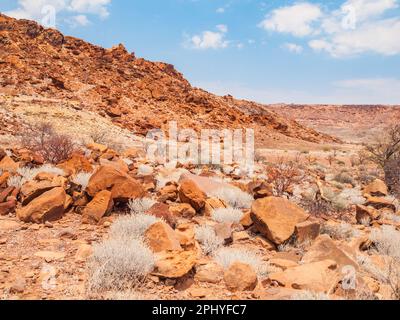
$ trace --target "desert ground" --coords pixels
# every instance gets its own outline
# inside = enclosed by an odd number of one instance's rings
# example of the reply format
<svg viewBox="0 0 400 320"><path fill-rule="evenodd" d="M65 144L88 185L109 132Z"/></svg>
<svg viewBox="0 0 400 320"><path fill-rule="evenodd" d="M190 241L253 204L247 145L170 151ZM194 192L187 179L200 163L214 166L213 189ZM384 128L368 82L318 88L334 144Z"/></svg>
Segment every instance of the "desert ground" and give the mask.
<svg viewBox="0 0 400 320"><path fill-rule="evenodd" d="M242 300L398 300L400 296L400 230L398 162L400 129L395 124L400 108L391 106L269 106L236 99L230 96L220 97L191 86L173 66L137 58L122 46L104 49L40 26L31 21L14 19L0 15L0 127L0 300L73 300L88 299L111 300L199 300L203 299ZM166 129L170 121L176 121L180 129L253 129L255 133L254 171L239 162L203 164L191 159L165 162L161 157L149 158L149 140L145 133L152 129ZM182 148L188 142L181 138L176 144Z"/></svg>

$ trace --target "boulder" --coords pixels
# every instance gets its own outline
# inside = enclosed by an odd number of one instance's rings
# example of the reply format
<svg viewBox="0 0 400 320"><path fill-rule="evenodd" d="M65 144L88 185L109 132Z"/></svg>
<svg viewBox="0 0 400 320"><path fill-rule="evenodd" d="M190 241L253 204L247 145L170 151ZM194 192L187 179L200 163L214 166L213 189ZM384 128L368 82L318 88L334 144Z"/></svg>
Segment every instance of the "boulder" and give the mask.
<svg viewBox="0 0 400 320"><path fill-rule="evenodd" d="M80 154L74 153L69 160L63 162L56 167L58 167L64 170L67 175L74 175L80 172L92 172L93 168L91 164L88 159L84 156Z"/></svg>
<svg viewBox="0 0 400 320"><path fill-rule="evenodd" d="M13 187L8 187L6 188L0 192L0 203L5 202L8 197L12 194L15 188Z"/></svg>
<svg viewBox="0 0 400 320"><path fill-rule="evenodd" d="M19 168L19 163L15 162L13 159L8 156L5 156L0 162L0 170L5 171L12 173L16 173Z"/></svg>
<svg viewBox="0 0 400 320"><path fill-rule="evenodd" d="M163 203L155 203L150 209L146 211L146 214L154 216L158 218L160 218L167 222L174 229L177 221L177 219L171 214L169 206Z"/></svg>
<svg viewBox="0 0 400 320"><path fill-rule="evenodd" d="M176 184L170 183L160 190L158 194L159 198L157 199L161 202L165 202L170 201L175 202L178 198L178 189Z"/></svg>
<svg viewBox="0 0 400 320"><path fill-rule="evenodd" d="M126 202L132 199L143 198L145 195L145 191L140 183L125 173L111 166L101 166L92 176L89 181L86 191L89 195L93 197L99 192L105 190L111 191L113 200L116 201Z"/></svg>
<svg viewBox="0 0 400 320"><path fill-rule="evenodd" d="M257 199L252 206L251 213L251 217L258 231L275 244L279 245L289 240L294 233L296 225L307 220L309 216L304 210L287 200L282 198L272 197Z"/></svg>
<svg viewBox="0 0 400 320"><path fill-rule="evenodd" d="M206 264L197 266L196 269L195 281L201 282L217 284L221 282L224 276L224 271L222 267L216 263L211 262Z"/></svg>
<svg viewBox="0 0 400 320"><path fill-rule="evenodd" d="M28 205L17 210L17 217L21 220L25 222L43 223L47 221L51 221L59 219L63 215L64 211L64 206L66 198L66 193L62 187L58 187L44 193L40 196L31 201Z"/></svg>
<svg viewBox="0 0 400 320"><path fill-rule="evenodd" d="M0 162L6 155L7 157L7 154L3 148L0 148Z"/></svg>
<svg viewBox="0 0 400 320"><path fill-rule="evenodd" d="M197 252L193 251L163 251L156 254L156 260L155 269L153 275L165 278L175 279L180 278L188 274L193 268L195 264L197 257Z"/></svg>
<svg viewBox="0 0 400 320"><path fill-rule="evenodd" d="M346 248L346 251L341 248L327 235L320 235L316 240L303 257L302 262L306 264L326 260L330 260L335 261L338 268L350 265L357 269L359 268L357 263L354 257L348 253L352 251L351 248Z"/></svg>
<svg viewBox="0 0 400 320"><path fill-rule="evenodd" d="M98 223L105 216L110 213L113 207L113 201L111 191L103 190L96 194L92 201L84 208L82 214L84 223Z"/></svg>
<svg viewBox="0 0 400 320"><path fill-rule="evenodd" d="M163 222L156 222L148 228L146 232L145 231L145 236L146 242L150 247L156 253L164 251L178 251L182 249L180 244L180 240L178 236L172 228L167 224Z"/></svg>
<svg viewBox="0 0 400 320"><path fill-rule="evenodd" d="M93 151L99 152L101 153L105 153L108 149L108 147L104 145L96 143L92 143L88 145L87 148Z"/></svg>
<svg viewBox="0 0 400 320"><path fill-rule="evenodd" d="M129 168L128 166L123 160L119 159L111 161L106 159L100 159L99 161L101 166L111 166L118 170L122 172L127 173L129 172Z"/></svg>
<svg viewBox="0 0 400 320"><path fill-rule="evenodd" d="M377 179L375 180L364 188L364 193L376 197L384 197L388 195L389 194L388 189L388 188L383 180Z"/></svg>
<svg viewBox="0 0 400 320"><path fill-rule="evenodd" d="M193 218L196 214L196 212L190 204L184 203L177 203L179 204L174 204L169 207L169 210L173 216L180 218Z"/></svg>
<svg viewBox="0 0 400 320"><path fill-rule="evenodd" d="M306 221L300 223L296 225L295 230L296 238L298 243L303 243L314 240L315 239L319 236L320 232L321 226L317 221Z"/></svg>
<svg viewBox="0 0 400 320"><path fill-rule="evenodd" d="M239 262L235 262L224 272L224 281L228 289L233 292L240 291L252 291L256 288L258 281L256 273L250 265Z"/></svg>
<svg viewBox="0 0 400 320"><path fill-rule="evenodd" d="M356 205L356 219L358 223L362 224L366 221L368 221L369 225L372 221L379 219L380 215L381 215L379 211L372 207L369 207L361 205Z"/></svg>
<svg viewBox="0 0 400 320"><path fill-rule="evenodd" d="M305 264L289 268L284 271L270 274L268 277L270 281L276 281L280 286L300 290L308 290L318 292L328 292L335 287L339 280L339 278L335 261L329 260L314 262L316 263Z"/></svg>
<svg viewBox="0 0 400 320"><path fill-rule="evenodd" d="M26 205L39 196L48 191L56 187L60 187L65 188L67 181L64 177L59 177L55 176L52 180L30 181L26 182L21 188L20 192L22 200L22 205Z"/></svg>
<svg viewBox="0 0 400 320"><path fill-rule="evenodd" d="M189 180L184 180L181 184L179 190L179 197L181 201L181 202L190 204L197 212L199 212L204 208L206 199L206 194L198 188L198 187L193 181Z"/></svg>
<svg viewBox="0 0 400 320"><path fill-rule="evenodd" d="M247 228L253 225L253 221L251 217L251 211L246 211L248 212L245 212L240 222L240 223L243 227Z"/></svg>
<svg viewBox="0 0 400 320"><path fill-rule="evenodd" d="M4 216L15 211L17 204L17 202L15 198L11 197L9 197L7 201L2 203L0 203L0 216Z"/></svg>
<svg viewBox="0 0 400 320"><path fill-rule="evenodd" d="M372 196L368 198L366 203L365 206L369 206L374 208L378 210L383 209L388 209L392 211L392 212L396 212L396 207L393 201L386 198L378 197L372 197Z"/></svg>
<svg viewBox="0 0 400 320"><path fill-rule="evenodd" d="M10 176L10 173L8 172L3 172L0 176L0 187L4 187L7 185L7 182Z"/></svg>
<svg viewBox="0 0 400 320"><path fill-rule="evenodd" d="M259 199L273 196L273 186L264 182L260 181L252 181L248 183L247 188L247 192L253 195L254 199Z"/></svg>
<svg viewBox="0 0 400 320"><path fill-rule="evenodd" d="M223 208L227 208L228 207L226 203L222 200L215 198L208 198L207 200L206 198L205 205L203 210L203 214L208 217L211 217L215 209Z"/></svg>

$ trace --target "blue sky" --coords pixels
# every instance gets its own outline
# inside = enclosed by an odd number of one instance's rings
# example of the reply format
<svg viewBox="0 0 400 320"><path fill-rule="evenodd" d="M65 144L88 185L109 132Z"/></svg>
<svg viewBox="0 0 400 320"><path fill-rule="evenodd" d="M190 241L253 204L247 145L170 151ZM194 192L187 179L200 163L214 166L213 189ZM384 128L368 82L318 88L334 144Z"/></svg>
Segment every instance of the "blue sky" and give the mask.
<svg viewBox="0 0 400 320"><path fill-rule="evenodd" d="M230 0L156 0L150 1L129 0L0 0L0 11L19 18L30 18L49 25L56 23L56 27L66 34L82 38L87 41L106 47L121 43L138 56L151 60L172 63L194 85L218 94L228 94L265 103L299 103L400 104L400 0L330 0L326 1Z"/></svg>

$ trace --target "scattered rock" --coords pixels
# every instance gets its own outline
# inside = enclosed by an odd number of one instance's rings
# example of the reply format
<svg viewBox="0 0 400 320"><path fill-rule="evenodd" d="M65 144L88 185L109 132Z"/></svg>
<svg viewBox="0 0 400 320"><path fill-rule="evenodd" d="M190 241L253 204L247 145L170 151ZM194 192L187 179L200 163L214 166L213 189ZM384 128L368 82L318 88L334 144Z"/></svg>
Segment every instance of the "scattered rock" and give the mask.
<svg viewBox="0 0 400 320"><path fill-rule="evenodd" d="M8 156L5 156L0 162L0 170L9 172L12 173L16 173L19 168L19 164L13 160L13 159Z"/></svg>
<svg viewBox="0 0 400 320"><path fill-rule="evenodd" d="M211 283L215 284L220 283L224 276L224 271L222 267L216 263L211 262L204 265L199 265L201 266L196 267L196 271L195 280L199 282Z"/></svg>
<svg viewBox="0 0 400 320"><path fill-rule="evenodd" d="M315 239L319 236L321 227L319 223L316 221L306 221L296 225L295 229L296 239L298 243L302 243L309 242Z"/></svg>
<svg viewBox="0 0 400 320"><path fill-rule="evenodd" d="M64 211L64 206L66 198L66 194L63 188L55 188L51 190L46 192L40 196L35 199L26 206L20 209L17 209L17 217L21 220L25 222L43 223L46 221L51 221L59 219L63 215Z"/></svg>
<svg viewBox="0 0 400 320"><path fill-rule="evenodd" d="M258 281L257 276L255 272L250 265L239 262L235 262L224 272L224 280L226 285L229 290L233 292L240 291L252 291L256 288Z"/></svg>
<svg viewBox="0 0 400 320"><path fill-rule="evenodd" d="M364 188L364 193L376 197L383 197L388 196L388 188L385 183L381 180L379 179L377 179L375 180Z"/></svg>
<svg viewBox="0 0 400 320"><path fill-rule="evenodd" d="M39 251L41 252L36 252L34 255L37 257L43 258L45 261L49 263L57 260L61 260L65 258L66 254L62 252L44 251Z"/></svg>
<svg viewBox="0 0 400 320"><path fill-rule="evenodd" d="M86 223L97 223L105 216L111 212L113 205L113 201L111 191L103 190L96 194L92 201L85 207L82 214L83 216L83 221Z"/></svg>
<svg viewBox="0 0 400 320"><path fill-rule="evenodd" d="M188 218L188 219L192 218L196 215L196 211L195 210L190 204L184 203L176 203L178 204L174 204L169 207L169 210L173 216L178 217Z"/></svg>
<svg viewBox="0 0 400 320"><path fill-rule="evenodd" d="M173 279L180 278L184 276L190 272L193 268L196 261L197 253L192 251L170 251L168 252L164 251L156 254L156 261L155 270L152 274L160 277Z"/></svg>
<svg viewBox="0 0 400 320"><path fill-rule="evenodd" d="M338 268L341 268L348 265L352 266L358 270L358 265L354 258L347 252L338 247L332 239L327 235L320 235L317 239L305 254L302 259L302 263L309 263L327 260L335 261ZM347 247L347 251L351 251L351 247Z"/></svg>
<svg viewBox="0 0 400 320"><path fill-rule="evenodd" d="M270 240L276 244L279 245L287 241L294 234L296 225L307 220L309 216L304 210L287 200L282 198L272 197L256 200L253 204L251 213L251 217L254 222L255 226L258 230L260 232Z"/></svg>
<svg viewBox="0 0 400 320"><path fill-rule="evenodd" d="M366 202L365 206L370 206L378 210L386 208L391 210L392 212L396 212L396 207L393 201L386 198L378 197L369 197Z"/></svg>
<svg viewBox="0 0 400 320"><path fill-rule="evenodd" d="M366 222L367 221L369 225L372 221L379 219L380 215L379 211L372 207L368 207L361 205L356 205L356 219L358 223L362 224Z"/></svg>
<svg viewBox="0 0 400 320"><path fill-rule="evenodd" d="M75 257L75 261L80 262L84 262L92 255L93 251L93 249L91 245L85 244L81 244L83 245L80 245L76 253Z"/></svg>
<svg viewBox="0 0 400 320"><path fill-rule="evenodd" d="M156 222L155 224L151 225L145 233L145 239L149 246L153 251L157 253L163 251L178 251L182 249L180 245L180 241L177 235L173 229L167 224L163 222Z"/></svg>
<svg viewBox="0 0 400 320"><path fill-rule="evenodd" d="M90 179L89 183L87 187L86 191L89 195L93 197L99 192L105 190L110 190L114 201L121 201L126 202L131 199L143 198L145 195L145 191L142 186L134 179L125 173L110 166L101 166L93 175Z"/></svg>
<svg viewBox="0 0 400 320"><path fill-rule="evenodd" d="M196 184L193 181L189 180L184 180L181 184L179 190L179 197L181 201L181 202L190 204L197 212L200 212L204 207L205 206L206 194L200 190Z"/></svg>
<svg viewBox="0 0 400 320"><path fill-rule="evenodd" d="M289 268L282 272L274 273L269 275L269 280L277 282L280 285L289 288L300 290L309 290L317 292L328 292L335 287L338 281L337 265L336 265L335 261L329 260L321 261Z"/></svg>

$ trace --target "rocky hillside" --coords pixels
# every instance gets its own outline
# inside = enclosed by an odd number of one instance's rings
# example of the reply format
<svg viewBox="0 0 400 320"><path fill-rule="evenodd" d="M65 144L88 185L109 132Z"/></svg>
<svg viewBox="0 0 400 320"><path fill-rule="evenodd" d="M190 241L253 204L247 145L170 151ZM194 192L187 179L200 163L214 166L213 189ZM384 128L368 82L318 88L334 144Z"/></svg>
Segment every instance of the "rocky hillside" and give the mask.
<svg viewBox="0 0 400 320"><path fill-rule="evenodd" d="M366 142L367 143L381 135L382 131L389 126L393 124L398 124L400 119L400 106L366 105L270 105L267 110L278 113L282 117L294 120L305 126L312 128L323 133L335 136L347 142L358 143Z"/></svg>
<svg viewBox="0 0 400 320"><path fill-rule="evenodd" d="M166 128L168 121L178 120L179 126L198 130L202 128L255 128L257 143L266 145L268 141L280 139L297 139L313 142L336 142L336 139L304 127L296 122L280 116L258 104L252 102L237 100L230 96L222 97L216 96L197 88L193 88L187 80L170 64L151 62L136 57L121 45L108 50L76 38L65 36L56 30L44 28L32 21L13 19L0 14L0 94L8 96L37 96L43 98L62 99L75 104L78 109L92 111L112 120L115 124L140 134L145 134L152 128Z"/></svg>

